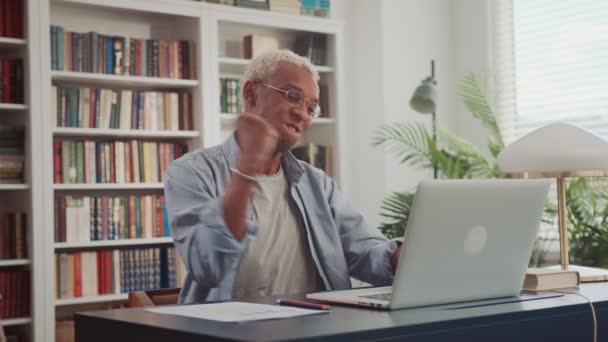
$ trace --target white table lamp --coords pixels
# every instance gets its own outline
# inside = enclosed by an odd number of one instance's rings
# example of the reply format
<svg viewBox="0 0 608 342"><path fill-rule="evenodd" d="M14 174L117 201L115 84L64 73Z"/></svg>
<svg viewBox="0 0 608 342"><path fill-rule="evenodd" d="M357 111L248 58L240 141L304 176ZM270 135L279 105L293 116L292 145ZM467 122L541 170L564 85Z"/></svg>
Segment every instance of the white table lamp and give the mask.
<svg viewBox="0 0 608 342"><path fill-rule="evenodd" d="M505 178L555 178L557 182L558 208L558 223L559 229L561 269L566 270L578 270L582 281L608 281L608 271L602 269L569 265L567 219L565 178L576 177L603 177L608 176L608 141L593 133L573 125L562 123L556 123L545 126L522 137L504 149L497 157L500 169Z"/></svg>

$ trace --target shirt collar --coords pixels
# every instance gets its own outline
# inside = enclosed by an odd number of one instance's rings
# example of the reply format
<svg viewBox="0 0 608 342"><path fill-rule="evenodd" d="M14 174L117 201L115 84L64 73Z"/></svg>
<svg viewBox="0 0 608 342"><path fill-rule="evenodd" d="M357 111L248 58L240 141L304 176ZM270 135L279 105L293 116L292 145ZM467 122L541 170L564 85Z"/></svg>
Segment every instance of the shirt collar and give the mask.
<svg viewBox="0 0 608 342"><path fill-rule="evenodd" d="M293 154L288 152L283 154L281 162L285 174L288 180L293 183L298 183L305 171ZM237 167L237 164L240 153L240 149L235 137L236 131L229 136L223 144L222 148L227 159L229 167L233 168Z"/></svg>

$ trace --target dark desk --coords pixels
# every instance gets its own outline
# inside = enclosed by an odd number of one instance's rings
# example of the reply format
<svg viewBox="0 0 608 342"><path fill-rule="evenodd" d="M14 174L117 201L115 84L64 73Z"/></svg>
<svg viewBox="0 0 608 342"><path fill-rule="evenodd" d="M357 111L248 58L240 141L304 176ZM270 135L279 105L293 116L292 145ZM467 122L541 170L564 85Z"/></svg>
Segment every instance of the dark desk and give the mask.
<svg viewBox="0 0 608 342"><path fill-rule="evenodd" d="M589 305L583 298L573 295L514 303L457 309L447 309L452 306L439 306L389 311L381 311L341 306L334 306L328 314L277 320L242 323L222 323L177 316L171 316L152 313L142 309L127 309L79 313L75 315L76 342L163 341L305 341L337 340L348 341L363 340L402 341L592 341L592 317ZM598 341L608 341L608 283L583 284L580 291L594 302L598 320ZM272 303L274 298L263 298L256 302Z"/></svg>

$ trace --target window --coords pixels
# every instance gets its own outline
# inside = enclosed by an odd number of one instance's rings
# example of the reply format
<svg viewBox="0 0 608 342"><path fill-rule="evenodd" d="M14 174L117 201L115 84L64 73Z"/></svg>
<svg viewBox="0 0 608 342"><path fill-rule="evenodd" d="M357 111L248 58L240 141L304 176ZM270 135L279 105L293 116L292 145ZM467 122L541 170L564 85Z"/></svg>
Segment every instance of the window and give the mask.
<svg viewBox="0 0 608 342"><path fill-rule="evenodd" d="M493 20L494 24L493 54L497 91L496 108L497 116L505 142L509 143L532 130L553 122L568 122L590 130L608 139L608 0L505 0L494 2Z"/></svg>

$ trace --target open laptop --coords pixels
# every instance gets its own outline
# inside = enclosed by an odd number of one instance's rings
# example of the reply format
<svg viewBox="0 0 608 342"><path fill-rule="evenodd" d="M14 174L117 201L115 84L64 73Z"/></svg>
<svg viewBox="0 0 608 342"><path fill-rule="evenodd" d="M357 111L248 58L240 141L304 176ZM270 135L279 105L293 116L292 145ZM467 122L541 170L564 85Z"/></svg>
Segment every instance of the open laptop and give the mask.
<svg viewBox="0 0 608 342"><path fill-rule="evenodd" d="M395 309L515 296L519 295L537 234L551 180L503 180L452 180L422 181L418 186L408 222L398 266L393 286L324 292L306 295L311 299L389 309Z"/></svg>

